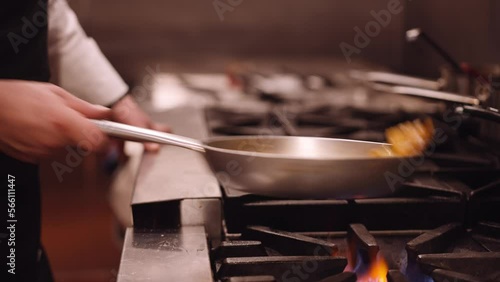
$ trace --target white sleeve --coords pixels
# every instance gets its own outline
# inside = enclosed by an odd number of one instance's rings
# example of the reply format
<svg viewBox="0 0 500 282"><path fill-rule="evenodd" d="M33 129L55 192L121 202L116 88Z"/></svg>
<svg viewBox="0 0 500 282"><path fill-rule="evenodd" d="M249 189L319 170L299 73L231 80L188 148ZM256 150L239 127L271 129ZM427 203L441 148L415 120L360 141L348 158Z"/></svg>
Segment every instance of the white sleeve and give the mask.
<svg viewBox="0 0 500 282"><path fill-rule="evenodd" d="M50 0L48 10L48 41L49 59L51 71L51 82L58 85L78 97L91 103L103 105L107 106L115 102L128 92L128 87L113 67L102 53L94 40L86 35L79 22L74 12L69 6L65 0Z"/></svg>

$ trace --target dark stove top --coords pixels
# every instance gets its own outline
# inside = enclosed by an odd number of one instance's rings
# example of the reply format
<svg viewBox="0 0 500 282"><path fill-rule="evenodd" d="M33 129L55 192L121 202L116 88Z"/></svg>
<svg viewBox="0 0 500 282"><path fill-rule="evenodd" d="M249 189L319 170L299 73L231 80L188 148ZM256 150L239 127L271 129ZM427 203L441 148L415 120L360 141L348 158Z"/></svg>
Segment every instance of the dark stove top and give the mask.
<svg viewBox="0 0 500 282"><path fill-rule="evenodd" d="M443 122L440 114L431 115L437 125L452 136L407 177L403 186L393 194L379 198L346 200L326 199L279 199L244 193L228 187L222 187L225 231L223 243L212 251L213 272L220 281L500 281L500 170L498 152L474 138L474 121L465 121L458 132ZM235 110L227 107L213 106L204 110L211 136L230 135L287 135L286 125L273 114L274 109L281 109L297 135L353 139L385 142L384 132L386 128L401 122L421 117L422 113L399 111L376 111L365 108L324 104L311 107L299 107L295 104L287 108L287 100L275 100L258 109L239 107Z"/></svg>
<svg viewBox="0 0 500 282"><path fill-rule="evenodd" d="M287 112L285 113L288 117L300 136L328 137L337 138L345 138L379 142L384 141L384 133L385 129L402 121L411 120L416 118L420 115L400 112L392 114L377 113L349 108L337 109L333 107L318 106L316 109L309 109L299 112ZM206 114L209 128L213 135L285 135L286 133L284 129L271 110L259 112L245 112L237 111L233 112L225 108L211 107L206 110ZM279 107L284 109L286 112L286 107Z"/></svg>
<svg viewBox="0 0 500 282"><path fill-rule="evenodd" d="M302 277L301 281L364 281L387 281L372 279L386 277L372 274L386 267L392 277L387 276L388 281L498 281L500 273L500 191L499 170L485 168L467 172L463 170L431 173L419 172L392 196L383 198L347 200L311 200L277 199L238 193L224 194L225 242L214 252L215 272L219 278L238 276L271 275L271 280L233 280L238 281L295 281L291 277ZM320 259L318 255L332 258L315 276L305 271L306 278L285 271L303 265L307 259ZM251 255L246 253L247 243L265 251ZM269 256L285 265L283 269L270 267ZM282 262L289 256L303 256L296 262ZM378 258L383 260L383 265L376 264L376 269L371 268ZM233 261L231 257L244 257L244 261ZM230 255L225 254L225 249L234 250ZM342 269L338 265L350 264ZM471 182L480 185L471 187ZM371 256L364 252L375 252ZM357 276L346 275L346 271ZM235 245L241 245L240 252ZM325 249L329 252L317 252ZM234 190L225 188L230 193ZM343 264L338 259L343 258Z"/></svg>
<svg viewBox="0 0 500 282"><path fill-rule="evenodd" d="M345 231L320 233L300 232L289 232L262 226L248 226L242 234L226 241L212 252L217 275L225 281L440 281L488 281L498 281L500 277L500 245L493 234L500 230L500 225L481 221L474 229L468 230L460 223L445 224L431 230L379 231L371 231L362 224L350 224ZM238 280L234 277L246 277L245 280ZM261 277L269 274L267 278ZM260 276L259 280L254 276Z"/></svg>
<svg viewBox="0 0 500 282"><path fill-rule="evenodd" d="M484 171L454 178L447 174L437 174L431 177L425 174L415 176L416 181L406 183L396 194L386 198L347 200L304 200L274 199L251 195L224 195L225 231L226 242L214 250L212 259L217 277L232 281L297 281L292 277L300 277L302 281L386 281L384 273L389 273L387 281L500 281L500 181L495 180L483 186L471 188L465 184L470 177L479 175L487 179L498 178L498 170ZM250 276L271 275L267 278L246 277L247 280L231 280L229 277ZM274 264L283 264L278 269Z"/></svg>

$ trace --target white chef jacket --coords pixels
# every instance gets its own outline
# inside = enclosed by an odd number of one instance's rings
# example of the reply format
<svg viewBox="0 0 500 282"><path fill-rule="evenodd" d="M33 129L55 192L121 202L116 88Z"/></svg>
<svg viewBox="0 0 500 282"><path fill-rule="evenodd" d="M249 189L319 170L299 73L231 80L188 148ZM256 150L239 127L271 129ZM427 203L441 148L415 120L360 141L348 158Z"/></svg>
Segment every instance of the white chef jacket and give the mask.
<svg viewBox="0 0 500 282"><path fill-rule="evenodd" d="M121 77L105 57L94 40L86 35L79 22L74 12L69 6L66 0L49 0L48 9L48 41L49 59L51 74L51 82L65 89L76 96L91 103L108 106L119 100L128 91L128 87Z"/></svg>

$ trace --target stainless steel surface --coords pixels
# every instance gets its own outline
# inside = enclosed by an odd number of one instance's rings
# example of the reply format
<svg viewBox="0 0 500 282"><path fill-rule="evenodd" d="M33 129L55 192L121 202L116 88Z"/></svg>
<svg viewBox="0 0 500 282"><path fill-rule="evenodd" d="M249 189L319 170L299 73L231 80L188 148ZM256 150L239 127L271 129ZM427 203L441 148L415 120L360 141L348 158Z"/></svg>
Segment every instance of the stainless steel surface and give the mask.
<svg viewBox="0 0 500 282"><path fill-rule="evenodd" d="M210 264L209 251L207 244L206 235L203 227L196 227L183 227L175 230L155 231L151 232L147 231L135 231L131 228L128 228L125 235L125 240L117 280L117 282L140 281L189 281L196 282L213 281Z"/></svg>
<svg viewBox="0 0 500 282"><path fill-rule="evenodd" d="M385 72L372 71L370 72L353 71L349 73L352 78L364 81L371 82L378 82L382 83L398 85L402 85L421 88L433 90L439 90L443 86L443 82L439 80L438 81L409 76Z"/></svg>
<svg viewBox="0 0 500 282"><path fill-rule="evenodd" d="M251 193L280 197L303 198L345 198L377 196L391 193L396 187L391 187L386 178L388 173L398 174L397 170L403 159L395 157L387 158L377 158L369 157L370 150L387 144L348 140L305 137L256 136L252 137L246 137L219 138L206 143L210 148L206 153L206 157L218 177L220 182L232 188Z"/></svg>
<svg viewBox="0 0 500 282"><path fill-rule="evenodd" d="M186 199L181 201L180 206L180 226L202 226L204 229L210 240L212 248L220 244L222 233L222 205L220 199L207 198L205 199Z"/></svg>
<svg viewBox="0 0 500 282"><path fill-rule="evenodd" d="M217 181L203 157L199 153L172 146L164 146L158 154L154 155L145 153L137 179L132 204L140 204L153 202L212 197L221 197L220 189Z"/></svg>
<svg viewBox="0 0 500 282"><path fill-rule="evenodd" d="M406 31L406 38L408 42L413 42L417 40L421 33L421 29L417 28L415 28Z"/></svg>
<svg viewBox="0 0 500 282"><path fill-rule="evenodd" d="M137 127L105 120L90 120L95 124L104 132L111 136L120 138L131 141L152 142L163 144L172 145L181 147L201 152L204 152L204 148L203 144L196 140L178 135Z"/></svg>
<svg viewBox="0 0 500 282"><path fill-rule="evenodd" d="M117 168L113 174L112 180L109 187L109 191L110 205L117 220L121 226L128 227L133 226L133 219L130 205L135 183L143 155L144 151L143 145L135 142L124 142L124 146L123 150L126 157L126 162L121 163Z"/></svg>
<svg viewBox="0 0 500 282"><path fill-rule="evenodd" d="M204 147L205 156L213 171L221 183L229 185L234 188L243 191L263 195L285 197L318 198L328 197L343 198L384 195L392 192L395 188L390 185L386 179L386 172L395 173L402 159L396 156L383 158L371 157L370 151L377 148L389 146L388 144L351 140L305 137L257 136L235 137L221 137L209 139L203 142L204 146L197 142L178 136L111 122L96 122L104 131L113 136L138 141L153 141L157 140L161 143L173 145L197 151ZM363 172L364 178L359 177L359 172Z"/></svg>
<svg viewBox="0 0 500 282"><path fill-rule="evenodd" d="M373 83L372 86L375 90L397 94L409 95L433 99L456 103L463 104L465 105L454 109L456 113L466 113L472 116L486 120L489 123L483 124L483 128L499 128L497 124L490 124L490 122L498 123L499 117L498 109L490 107L483 107L487 104L491 103L491 99L483 102L478 98L470 96L465 96L453 93L402 86L393 86L377 83ZM489 129L485 135L495 140L496 134L499 134L494 130ZM494 95L490 95L490 97L495 97Z"/></svg>
<svg viewBox="0 0 500 282"><path fill-rule="evenodd" d="M479 99L473 97L460 95L458 94L432 90L403 86L390 86L376 83L371 86L376 90L397 94L408 95L427 98L440 100L470 105L478 105L481 103Z"/></svg>
<svg viewBox="0 0 500 282"><path fill-rule="evenodd" d="M496 123L500 123L500 113L498 109L492 108L485 108L485 109L477 107L471 106L464 106L460 107L457 107L456 110L457 113L464 113L469 114L472 116L477 117L491 121Z"/></svg>
<svg viewBox="0 0 500 282"><path fill-rule="evenodd" d="M201 153L173 146L163 146L158 153L144 153L137 177L131 203L133 207L134 226L146 226L152 221L157 228L161 228L161 224L156 224L163 220L170 219L177 221L180 226L204 225L205 229L213 244L220 239L222 227L218 219L221 215L221 192L219 184ZM191 107L179 107L168 111L151 112L152 120L166 122L175 133L192 138L203 139L208 135L203 114L199 108ZM167 213L158 207L176 205L178 210ZM141 207L141 211L147 214L137 213L137 207ZM174 218L178 214L180 218Z"/></svg>
<svg viewBox="0 0 500 282"><path fill-rule="evenodd" d="M187 199L218 198L222 197L219 185L217 181L206 162L202 154L192 151L173 146L163 146L158 153L145 153L140 168L136 181L132 204L137 205L151 203ZM207 137L207 132L203 114L199 109L191 107L181 107L166 112L152 113L153 120L162 121L169 124L173 131L178 134L192 138L203 139Z"/></svg>

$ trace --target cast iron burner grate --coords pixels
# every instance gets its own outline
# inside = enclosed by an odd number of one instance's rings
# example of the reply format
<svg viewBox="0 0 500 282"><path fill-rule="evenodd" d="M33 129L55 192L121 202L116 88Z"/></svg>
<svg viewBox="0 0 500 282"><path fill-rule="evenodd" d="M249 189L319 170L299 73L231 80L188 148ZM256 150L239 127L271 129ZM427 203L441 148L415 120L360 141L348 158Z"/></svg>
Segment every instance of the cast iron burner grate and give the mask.
<svg viewBox="0 0 500 282"><path fill-rule="evenodd" d="M363 224L350 224L345 232L311 233L290 232L263 226L247 226L241 234L234 234L212 251L212 261L217 280L222 281L499 281L500 277L500 225L496 223L481 223L474 228L466 230L461 223L450 223L431 230L408 230L403 232L383 231L369 231Z"/></svg>
<svg viewBox="0 0 500 282"><path fill-rule="evenodd" d="M380 281L367 278L366 273L370 273L372 264L382 258L387 267L383 281L500 281L500 191L499 170L488 166L478 166L473 170L469 164L452 168L432 170L423 169L417 172L391 197L368 199L342 200L319 200L277 199L237 192L224 188L224 204L226 241L212 253L216 278L225 281ZM296 261L302 257L308 264L329 267L332 273L322 268L312 276L308 272L298 273L301 263ZM339 272L340 260L345 260L347 266ZM319 261L319 257L327 257L333 260ZM245 261L226 259L246 257ZM481 162L472 161L476 165ZM284 257L292 257L289 261Z"/></svg>
<svg viewBox="0 0 500 282"><path fill-rule="evenodd" d="M298 135L303 136L340 138L346 138L370 141L375 141L384 142L384 132L386 128L407 120L416 119L418 115L400 112L395 114L383 114L377 113L376 118L374 113L352 108L344 108L338 109L321 107L314 109L309 109L295 113L291 112L290 122L296 129ZM226 108L221 108L216 106L207 108L205 113L208 121L209 131L214 135L285 135L286 133L279 121L274 117L271 110L250 111L233 110Z"/></svg>

